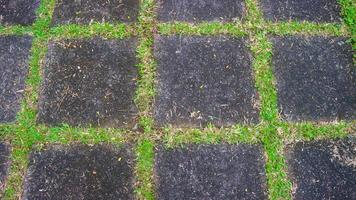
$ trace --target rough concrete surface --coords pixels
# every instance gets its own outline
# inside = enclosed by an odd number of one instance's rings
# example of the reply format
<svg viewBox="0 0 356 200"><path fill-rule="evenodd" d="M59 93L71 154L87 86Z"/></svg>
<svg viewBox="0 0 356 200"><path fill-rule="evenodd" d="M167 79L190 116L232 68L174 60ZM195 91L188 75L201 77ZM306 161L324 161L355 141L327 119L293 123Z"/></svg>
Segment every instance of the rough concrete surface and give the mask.
<svg viewBox="0 0 356 200"><path fill-rule="evenodd" d="M299 36L291 37L277 37L272 39L273 45L273 65L274 71L277 81L278 103L281 114L284 119L290 121L329 121L349 119L356 119L356 68L353 64L353 59L352 48L346 38L328 37L311 37L307 38Z"/></svg>
<svg viewBox="0 0 356 200"><path fill-rule="evenodd" d="M276 22L277 21L288 21L292 20L297 21L307 21L320 23L327 22L342 22L341 13L341 8L337 1L338 0L261 0L260 5L266 19Z"/></svg>
<svg viewBox="0 0 356 200"><path fill-rule="evenodd" d="M245 16L246 12L245 2L242 0L203 0L205 1L199 0L158 0L157 3L158 20L166 22L171 21L185 21L190 22L213 21L231 21L237 19L241 19Z"/></svg>
<svg viewBox="0 0 356 200"><path fill-rule="evenodd" d="M77 200L81 199L90 200L126 200L133 199L133 158L129 149L125 147L118 148L107 145L97 145L93 146L79 145L64 146L58 145L53 145L39 151L32 152L30 156L29 167L25 180L25 185L23 197L24 200Z"/></svg>
<svg viewBox="0 0 356 200"><path fill-rule="evenodd" d="M136 21L138 13L139 7L139 0L74 0L59 0L56 5L54 10L52 22L53 25L68 24L88 24L92 22L108 22L112 23L127 22L132 22Z"/></svg>
<svg viewBox="0 0 356 200"><path fill-rule="evenodd" d="M105 127L131 127L135 125L136 121L137 109L133 101L136 90L136 86L137 72L135 52L136 48L136 43L135 39L119 40L106 40L99 38L88 39L55 41L50 43L44 66L44 78L41 89L40 95L39 112L38 121L48 124L54 125L64 123L72 125L88 126L89 125Z"/></svg>
<svg viewBox="0 0 356 200"><path fill-rule="evenodd" d="M293 182L293 195L295 200L315 200L320 199L341 200L352 200L356 199L356 138L348 138L342 140L326 141L326 140L310 142L299 142L289 149L288 158L289 169Z"/></svg>
<svg viewBox="0 0 356 200"><path fill-rule="evenodd" d="M203 126L208 123L212 123L218 126L229 126L238 123L254 123L258 122L258 97L254 87L253 75L251 64L251 55L247 47L244 39L239 38L235 39L227 37L210 37L190 36L186 37L176 36L156 36L155 41L154 53L157 60L157 96L155 104L155 118L158 125L172 124L176 126Z"/></svg>
<svg viewBox="0 0 356 200"><path fill-rule="evenodd" d="M6 181L10 165L10 146L9 144L5 142L1 142L0 145L0 193L3 192L4 189L6 184Z"/></svg>
<svg viewBox="0 0 356 200"><path fill-rule="evenodd" d="M1 0L0 3L0 24L9 25L30 25L35 22L36 16L36 10L40 4L40 0Z"/></svg>
<svg viewBox="0 0 356 200"><path fill-rule="evenodd" d="M28 62L32 41L32 37L28 36L0 36L0 123L15 122L17 112L20 110L20 102L24 93L25 85L25 81L28 70Z"/></svg>
<svg viewBox="0 0 356 200"><path fill-rule="evenodd" d="M243 144L237 145L228 145L222 144L220 145L192 145L185 147L170 149L165 149L161 147L156 151L155 166L155 171L157 190L157 199L163 200L184 199L218 200L222 199L227 200L256 200L267 199L266 182L264 163L263 151L261 147L256 145L247 145Z"/></svg>

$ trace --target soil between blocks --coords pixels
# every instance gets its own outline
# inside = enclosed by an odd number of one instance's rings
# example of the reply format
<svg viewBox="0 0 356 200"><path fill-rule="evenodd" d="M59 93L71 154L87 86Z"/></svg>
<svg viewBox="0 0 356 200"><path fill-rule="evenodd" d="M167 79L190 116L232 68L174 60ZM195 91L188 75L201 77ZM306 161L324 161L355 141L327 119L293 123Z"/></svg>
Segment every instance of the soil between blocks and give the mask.
<svg viewBox="0 0 356 200"><path fill-rule="evenodd" d="M260 4L265 18L274 22L279 21L288 21L292 20L299 21L324 22L341 22L341 10L340 6L336 0L287 0L261 0Z"/></svg>
<svg viewBox="0 0 356 200"><path fill-rule="evenodd" d="M224 145L192 145L187 147L172 149L164 149L164 147L160 147L156 154L155 163L155 171L157 186L157 199L223 199L230 200L243 199L247 200L258 199L267 199L264 166L264 159L262 149L256 145L246 145L242 144L233 146Z"/></svg>
<svg viewBox="0 0 356 200"><path fill-rule="evenodd" d="M155 104L155 118L158 125L172 124L176 126L201 126L207 123L212 123L218 126L233 125L238 122L251 123L258 122L257 95L254 88L251 65L251 56L249 51L246 46L244 39L236 39L225 37L189 37L171 36L165 37L157 36L155 39L155 54L158 64L157 68L158 78L158 92Z"/></svg>
<svg viewBox="0 0 356 200"><path fill-rule="evenodd" d="M0 3L0 24L11 25L19 24L20 25L30 25L34 22L36 18L36 14L35 12L38 7L40 3L40 0L1 0Z"/></svg>
<svg viewBox="0 0 356 200"><path fill-rule="evenodd" d="M20 108L20 101L23 95L25 86L25 78L27 74L28 70L28 62L30 50L32 42L32 38L29 36L0 36L0 123L8 122L12 122L16 120L16 115Z"/></svg>
<svg viewBox="0 0 356 200"><path fill-rule="evenodd" d="M137 73L135 52L136 44L135 39L121 40L106 40L98 38L90 39L55 41L50 43L44 67L44 80L42 84L39 107L38 121L41 122L54 125L64 123L83 126L90 125L106 127L130 127L134 125L137 112L136 106L134 105L133 98L135 94Z"/></svg>
<svg viewBox="0 0 356 200"><path fill-rule="evenodd" d="M166 22L171 21L185 21L189 22L210 21L231 21L235 19L240 19L246 14L245 8L245 4L243 0L226 0L222 1L210 0L199 1L185 0L158 0L158 20Z"/></svg>
<svg viewBox="0 0 356 200"><path fill-rule="evenodd" d="M356 138L348 138L342 140L328 141L324 140L304 143L302 142L297 143L293 148L289 149L288 158L289 170L294 183L293 195L295 200L335 199L352 200L356 199Z"/></svg>
<svg viewBox="0 0 356 200"><path fill-rule="evenodd" d="M278 37L271 39L274 45L273 50L273 62L274 70L277 80L278 100L279 108L283 118L289 121L302 121L307 120L330 121L348 119L356 119L356 69L353 65L353 57L351 45L346 42L347 38L336 38L314 37L306 38L294 36L296 37Z"/></svg>
<svg viewBox="0 0 356 200"><path fill-rule="evenodd" d="M7 177L10 164L10 148L8 144L3 142L0 142L0 193L2 192L5 186L6 178ZM1 198L1 194L0 196Z"/></svg>
<svg viewBox="0 0 356 200"><path fill-rule="evenodd" d="M34 199L80 199L95 200L100 199L105 200L116 199L120 199L124 200L133 199L133 160L132 154L126 147L118 148L107 145L98 145L92 146L78 145L66 146L54 145L40 151L32 152L30 156L29 168L25 181L25 185L23 199L27 200Z"/></svg>
<svg viewBox="0 0 356 200"><path fill-rule="evenodd" d="M139 5L139 0L89 0L71 1L63 0L59 0L56 5L54 10L52 22L53 25L68 24L74 23L75 24L88 24L92 22L112 22L110 23L119 22L132 22L136 21L138 13Z"/></svg>

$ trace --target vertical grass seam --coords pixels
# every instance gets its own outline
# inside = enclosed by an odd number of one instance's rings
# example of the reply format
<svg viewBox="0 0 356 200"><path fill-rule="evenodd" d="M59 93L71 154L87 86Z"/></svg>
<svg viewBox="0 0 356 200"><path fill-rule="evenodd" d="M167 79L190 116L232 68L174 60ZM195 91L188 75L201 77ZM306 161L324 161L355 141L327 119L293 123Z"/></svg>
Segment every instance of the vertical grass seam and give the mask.
<svg viewBox="0 0 356 200"><path fill-rule="evenodd" d="M268 190L268 199L273 200L292 200L292 183L287 174L287 166L284 153L285 142L281 133L279 129L272 125L270 125L265 127L264 126L263 135L261 139L263 146L267 156L266 161L266 168L265 166L266 171Z"/></svg>
<svg viewBox="0 0 356 200"><path fill-rule="evenodd" d="M152 133L154 124L151 114L154 97L156 92L155 87L155 69L156 65L155 60L153 54L153 48L155 25L155 0L141 0L141 6L140 13L138 19L139 22L137 27L139 43L137 49L137 57L139 61L138 67L139 69L139 74L138 87L136 93L135 102L138 107L140 113L139 118L139 125L143 128L145 133Z"/></svg>
<svg viewBox="0 0 356 200"><path fill-rule="evenodd" d="M288 200L292 199L291 195L292 185L288 178L285 159L283 154L284 146L284 140L278 133L277 127L279 122L277 99L277 91L275 83L275 79L271 65L272 57L272 45L268 39L268 32L264 27L266 23L264 19L257 0L247 0L248 15L247 17L250 28L250 36L251 46L250 46L254 59L253 64L253 68L255 75L255 85L259 94L260 104L260 115L262 128L261 138L260 139L263 145L267 157L265 169L267 178L268 198L271 200Z"/></svg>
<svg viewBox="0 0 356 200"><path fill-rule="evenodd" d="M38 38L34 38L32 44L28 76L26 83L26 90L25 95L21 104L21 110L18 116L18 125L15 129L14 134L14 138L11 143L12 145L13 151L11 155L11 163L10 172L8 177L7 186L5 190L5 194L4 199L19 199L21 194L23 180L27 164L27 156L33 144L36 143L40 136L36 129L35 124L36 112L34 108L33 102L36 102L37 97L37 93L36 93L40 79L38 75L40 68L40 61L42 57L45 53L46 48L40 48L45 44L44 41Z"/></svg>
<svg viewBox="0 0 356 200"><path fill-rule="evenodd" d="M136 184L137 186L135 190L136 195L137 199L144 200L155 200L154 187L153 173L154 169L154 142L153 142L148 139L142 139L138 141L135 151L136 153L136 165L135 169L136 179Z"/></svg>
<svg viewBox="0 0 356 200"><path fill-rule="evenodd" d="M41 137L35 126L36 114L34 102L37 102L38 96L38 90L41 79L40 74L40 62L44 56L46 51L47 40L49 32L49 26L51 19L54 6L55 0L42 0L36 12L37 19L31 27L24 30L32 30L32 34L33 38L32 45L30 52L29 65L26 81L25 93L22 101L21 102L21 109L17 116L18 124L14 130L14 137L11 142L12 146L12 152L10 157L11 163L6 187L4 191L4 200L20 199L22 194L22 189L25 172L27 168L28 160L27 158L31 148Z"/></svg>
<svg viewBox="0 0 356 200"><path fill-rule="evenodd" d="M155 199L154 194L153 170L154 156L154 144L150 140L152 134L154 134L154 121L151 112L156 91L155 88L155 75L156 63L153 55L154 33L156 28L155 15L155 0L141 0L140 11L138 19L137 30L138 34L137 34L139 42L137 49L137 57L140 63L138 64L139 74L138 86L136 93L135 102L139 110L139 126L143 129L144 133L139 137L136 150L137 162L135 167L135 171L137 182L135 189L136 198L139 199L151 200Z"/></svg>

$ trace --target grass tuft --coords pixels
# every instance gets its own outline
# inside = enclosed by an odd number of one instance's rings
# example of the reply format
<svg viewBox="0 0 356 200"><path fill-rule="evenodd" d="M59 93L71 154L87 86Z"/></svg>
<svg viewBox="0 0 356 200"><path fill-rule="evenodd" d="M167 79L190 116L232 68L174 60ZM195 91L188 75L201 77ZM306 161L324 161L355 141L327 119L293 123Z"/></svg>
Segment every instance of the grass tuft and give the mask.
<svg viewBox="0 0 356 200"><path fill-rule="evenodd" d="M254 57L253 66L255 74L255 83L258 93L260 100L260 118L264 121L272 122L278 120L277 98L277 94L275 84L275 78L271 68L272 49L272 45L269 41L265 33L261 31L262 32L251 36L251 47L250 47Z"/></svg>
<svg viewBox="0 0 356 200"><path fill-rule="evenodd" d="M265 150L267 159L266 160L266 170L268 189L268 193L269 199L284 200L291 200L292 198L291 191L292 193L292 183L289 179L287 175L287 167L284 155L284 149L285 145L283 139L277 130L275 126L271 125L267 125L263 130L263 135L261 139L263 145Z"/></svg>
<svg viewBox="0 0 356 200"><path fill-rule="evenodd" d="M292 21L294 22L287 22L271 23L269 22L264 25L265 29L267 30L269 34L285 36L284 35L310 35L333 36L348 36L349 34L347 27L341 24L335 24L329 23L319 24L307 22L298 22Z"/></svg>
<svg viewBox="0 0 356 200"><path fill-rule="evenodd" d="M65 38L65 39L70 38L88 38L92 37L99 36L106 39L122 39L127 38L133 35L132 28L130 26L123 24L96 23L93 23L89 25L79 25L73 24L56 27L52 29L51 28L50 34L52 38L60 39Z"/></svg>
<svg viewBox="0 0 356 200"><path fill-rule="evenodd" d="M147 200L153 200L155 199L154 192L153 173L154 163L154 143L146 139L143 139L138 142L136 149L137 162L136 167L136 172L137 182L138 186L135 191L138 199Z"/></svg>
<svg viewBox="0 0 356 200"><path fill-rule="evenodd" d="M184 23L174 22L176 23L163 23L158 25L158 29L160 34L165 35L172 35L176 34L177 35L220 35L218 34L237 36L243 36L247 35L246 30L246 29L242 24L238 23L239 24L233 23L224 23L224 24L216 22L210 23L203 23L195 25L194 24Z"/></svg>
<svg viewBox="0 0 356 200"><path fill-rule="evenodd" d="M281 124L280 129L285 133L283 136L288 143L300 141L309 141L314 140L329 139L344 138L351 134L355 134L353 127L352 123L341 122L333 123L320 124L309 122L304 122L298 123L293 124L283 123Z"/></svg>
<svg viewBox="0 0 356 200"><path fill-rule="evenodd" d="M203 129L179 129L168 127L164 130L164 133L161 139L164 145L168 148L172 148L186 145L187 144L215 144L224 143L231 144L246 143L253 144L258 143L259 133L258 128L253 128L246 126L237 125L231 128L217 128L211 125Z"/></svg>
<svg viewBox="0 0 356 200"><path fill-rule="evenodd" d="M351 34L351 42L354 52L356 52L356 5L355 1L351 0L338 0L339 3L341 7L343 19L345 24L347 25ZM354 63L356 63L356 53L354 53Z"/></svg>

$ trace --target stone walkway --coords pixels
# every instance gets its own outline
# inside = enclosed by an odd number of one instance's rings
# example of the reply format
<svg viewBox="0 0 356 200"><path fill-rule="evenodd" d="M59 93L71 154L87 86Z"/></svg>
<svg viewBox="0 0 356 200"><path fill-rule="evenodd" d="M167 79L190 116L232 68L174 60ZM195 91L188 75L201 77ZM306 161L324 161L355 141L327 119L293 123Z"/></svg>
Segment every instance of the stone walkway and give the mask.
<svg viewBox="0 0 356 200"><path fill-rule="evenodd" d="M350 0L226 0L222 1L210 0L81 0L77 1L55 0L9 0L0 2L0 199L46 200L53 199L173 199L287 199L314 200L335 199L356 200L356 77L355 54L355 14L356 6Z"/></svg>

